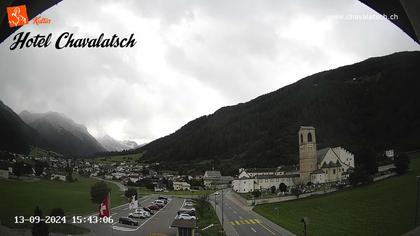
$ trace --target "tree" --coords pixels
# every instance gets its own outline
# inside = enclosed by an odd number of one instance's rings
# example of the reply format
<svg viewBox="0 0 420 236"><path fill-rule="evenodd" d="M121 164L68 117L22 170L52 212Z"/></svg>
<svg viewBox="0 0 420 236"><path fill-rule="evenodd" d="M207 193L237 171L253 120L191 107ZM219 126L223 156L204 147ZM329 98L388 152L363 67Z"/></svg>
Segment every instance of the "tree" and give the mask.
<svg viewBox="0 0 420 236"><path fill-rule="evenodd" d="M16 175L18 178L23 175L24 171L24 163L20 161L19 161L15 163L14 163L13 167L13 171L14 175Z"/></svg>
<svg viewBox="0 0 420 236"><path fill-rule="evenodd" d="M37 176L41 176L43 172L46 165L44 162L39 161L35 161L34 169L35 171L35 175Z"/></svg>
<svg viewBox="0 0 420 236"><path fill-rule="evenodd" d="M281 183L279 186L279 190L282 192L286 192L287 190L287 185L285 183Z"/></svg>
<svg viewBox="0 0 420 236"><path fill-rule="evenodd" d="M111 190L107 185L105 182L101 181L102 182L97 182L93 185L91 187L90 193L91 197L91 201L95 203L100 204L107 195Z"/></svg>
<svg viewBox="0 0 420 236"><path fill-rule="evenodd" d="M256 198L260 197L261 196L261 192L258 190L254 190L252 193L252 195Z"/></svg>
<svg viewBox="0 0 420 236"><path fill-rule="evenodd" d="M357 155L358 156L358 160L370 176L378 172L377 162L377 156L373 149L369 147L365 147L361 149L360 149Z"/></svg>
<svg viewBox="0 0 420 236"><path fill-rule="evenodd" d="M401 175L407 172L409 168L409 165L410 161L408 155L405 153L401 153L395 157L395 159L394 163L396 167L396 170L397 174Z"/></svg>
<svg viewBox="0 0 420 236"><path fill-rule="evenodd" d="M49 215L52 216L65 216L64 210L61 208L53 208L50 213Z"/></svg>
<svg viewBox="0 0 420 236"><path fill-rule="evenodd" d="M138 197L137 193L137 189L135 188L128 188L125 192L125 196L128 198L132 198L132 196L135 196L135 199L139 199L136 197Z"/></svg>
<svg viewBox="0 0 420 236"><path fill-rule="evenodd" d="M270 189L270 190L273 195L276 191L276 187L275 186L271 186Z"/></svg>
<svg viewBox="0 0 420 236"><path fill-rule="evenodd" d="M303 192L301 187L300 186L296 186L291 189L291 193L297 197L298 199L299 197L302 193Z"/></svg>
<svg viewBox="0 0 420 236"><path fill-rule="evenodd" d="M44 222L46 221L41 221L38 223L34 223L32 229L32 235L35 236L48 236L49 234L48 225ZM34 216L38 216L41 218L43 218L43 214L41 209L37 206L34 211Z"/></svg>
<svg viewBox="0 0 420 236"><path fill-rule="evenodd" d="M351 185L355 186L359 184L360 183L365 184L370 183L373 181L373 177L372 176L368 174L366 170L361 168L356 168L349 176L349 181Z"/></svg>

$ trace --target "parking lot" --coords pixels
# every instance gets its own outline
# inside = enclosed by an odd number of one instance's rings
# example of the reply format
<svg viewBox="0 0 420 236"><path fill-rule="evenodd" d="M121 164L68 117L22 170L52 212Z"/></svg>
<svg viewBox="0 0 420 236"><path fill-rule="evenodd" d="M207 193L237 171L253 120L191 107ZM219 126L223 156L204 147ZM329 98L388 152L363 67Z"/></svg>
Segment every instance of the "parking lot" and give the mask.
<svg viewBox="0 0 420 236"><path fill-rule="evenodd" d="M170 198L166 205L154 214L147 218L143 219L134 219L138 222L138 226L132 226L118 223L118 219L121 217L127 217L129 214L134 212L134 210L129 210L127 204L111 209L111 216L115 223L109 224L100 223L94 224L81 224L82 227L88 228L92 231L90 235L135 235L148 236L152 235L167 236L176 236L176 229L169 227L177 214L177 211L184 205L184 200L177 198ZM149 196L139 199L139 206L146 207L159 197L157 196Z"/></svg>

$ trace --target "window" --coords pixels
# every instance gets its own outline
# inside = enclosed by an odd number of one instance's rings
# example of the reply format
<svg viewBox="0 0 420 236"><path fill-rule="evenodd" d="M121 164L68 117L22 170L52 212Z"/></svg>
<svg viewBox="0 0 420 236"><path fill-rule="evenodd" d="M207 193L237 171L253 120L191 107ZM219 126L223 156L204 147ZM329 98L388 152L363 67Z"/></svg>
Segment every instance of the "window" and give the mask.
<svg viewBox="0 0 420 236"><path fill-rule="evenodd" d="M301 143L303 143L303 135L301 133L300 138Z"/></svg>
<svg viewBox="0 0 420 236"><path fill-rule="evenodd" d="M308 133L308 142L312 142L312 134L310 133Z"/></svg>
<svg viewBox="0 0 420 236"><path fill-rule="evenodd" d="M333 173L334 174L336 174L336 170L334 168Z"/></svg>

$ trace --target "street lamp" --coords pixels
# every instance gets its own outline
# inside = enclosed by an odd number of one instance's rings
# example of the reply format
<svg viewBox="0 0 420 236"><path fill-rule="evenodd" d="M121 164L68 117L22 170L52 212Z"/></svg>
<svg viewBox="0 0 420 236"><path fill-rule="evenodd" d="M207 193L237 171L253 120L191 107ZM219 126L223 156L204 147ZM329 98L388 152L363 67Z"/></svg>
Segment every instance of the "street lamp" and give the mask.
<svg viewBox="0 0 420 236"><path fill-rule="evenodd" d="M306 236L307 234L307 226L309 223L309 219L306 217L305 217L301 219L301 221L304 225L304 235Z"/></svg>

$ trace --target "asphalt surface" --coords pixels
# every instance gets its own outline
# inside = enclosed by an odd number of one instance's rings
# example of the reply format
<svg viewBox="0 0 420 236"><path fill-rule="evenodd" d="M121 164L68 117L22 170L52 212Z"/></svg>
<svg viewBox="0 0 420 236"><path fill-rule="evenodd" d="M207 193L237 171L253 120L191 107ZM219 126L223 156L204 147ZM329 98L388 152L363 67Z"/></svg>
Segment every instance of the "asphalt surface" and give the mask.
<svg viewBox="0 0 420 236"><path fill-rule="evenodd" d="M223 227L227 236L284 236L295 235L290 232L252 211L251 207L244 206L238 201L235 198L230 190L224 190L223 207ZM222 211L222 206L221 195L211 195L209 199L212 205L216 207L216 211L220 221L221 221Z"/></svg>
<svg viewBox="0 0 420 236"><path fill-rule="evenodd" d="M153 235L160 236L176 236L176 228L171 228L170 226L178 211L184 203L184 199L175 198L171 198L167 205L148 218L144 219L134 219L139 222L139 226L131 226L118 223L118 219L121 217L126 217L135 210L128 210L128 204L127 204L111 209L111 216L114 221L112 224L100 223L93 224L87 223L78 224L79 226L90 229L91 231L90 235L105 236L109 235L114 236L128 236L132 235L141 236L149 236ZM143 206L147 206L157 199L157 196L148 196L143 198L139 199L139 205Z"/></svg>

